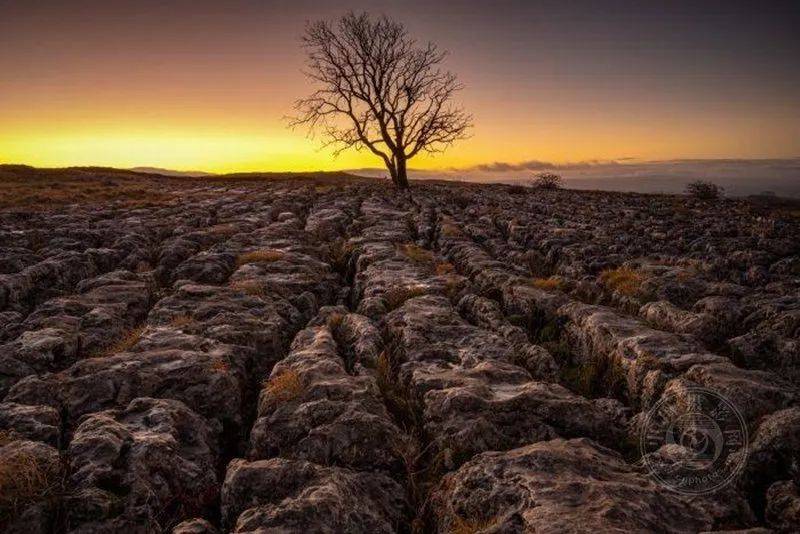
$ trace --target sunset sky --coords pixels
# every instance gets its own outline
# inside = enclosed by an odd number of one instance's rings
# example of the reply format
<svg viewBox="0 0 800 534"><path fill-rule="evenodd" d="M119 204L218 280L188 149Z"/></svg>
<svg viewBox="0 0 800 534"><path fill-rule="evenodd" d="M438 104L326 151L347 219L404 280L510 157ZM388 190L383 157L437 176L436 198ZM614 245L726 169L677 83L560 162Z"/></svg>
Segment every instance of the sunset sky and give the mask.
<svg viewBox="0 0 800 534"><path fill-rule="evenodd" d="M535 160L561 164L597 160L643 161L709 158L791 158L800 155L800 2L674 1L411 1L396 2L226 1L50 1L0 0L0 162L41 166L104 165L119 167L148 166L211 171L343 169L379 166L368 153L346 153L334 160L302 131L290 132L281 117L290 113L293 100L311 91L301 72L304 58L298 42L306 20L333 18L352 8L400 19L419 40L432 40L451 52L447 65L467 86L458 98L474 116L474 135L437 158L416 158L410 166L421 169L476 168L497 162L511 164Z"/></svg>

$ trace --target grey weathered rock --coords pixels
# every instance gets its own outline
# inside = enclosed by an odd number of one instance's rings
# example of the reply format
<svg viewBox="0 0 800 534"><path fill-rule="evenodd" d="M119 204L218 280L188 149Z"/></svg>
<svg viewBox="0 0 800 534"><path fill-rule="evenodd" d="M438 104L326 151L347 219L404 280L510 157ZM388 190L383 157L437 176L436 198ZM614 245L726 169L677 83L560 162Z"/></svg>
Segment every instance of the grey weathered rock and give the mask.
<svg viewBox="0 0 800 534"><path fill-rule="evenodd" d="M469 528L474 531L513 532L532 531L545 533L574 531L615 532L670 532L679 533L714 529L728 521L737 520L746 525L751 518L736 515L749 510L742 501L717 502L694 496L683 495L657 485L623 461L620 456L585 439L564 440L556 439L505 452L488 452L475 457L457 471L446 476L434 491L427 507L430 523L439 531L450 531Z"/></svg>
<svg viewBox="0 0 800 534"><path fill-rule="evenodd" d="M218 495L218 483L215 475L220 428L210 427L203 419L179 401L136 397L125 409L100 412L87 416L76 429L68 450L70 461L70 522L84 530L120 529L145 527L154 531L165 529L186 517L209 512Z"/></svg>
<svg viewBox="0 0 800 534"><path fill-rule="evenodd" d="M290 354L273 369L270 380L266 382L259 398L258 416L251 433L250 457L256 459L278 456L311 461L318 464L342 466L360 470L383 471L394 473L402 472L404 441L398 428L393 424L383 403L374 378L368 374L354 375L348 373L345 364L327 327L312 327L302 331L295 337Z"/></svg>
<svg viewBox="0 0 800 534"><path fill-rule="evenodd" d="M277 458L252 462L236 459L229 464L222 490L222 522L234 532L270 531L293 533L319 532L332 534L337 532L394 533L397 526L408 520L408 506L402 486L384 475L369 473L360 473L337 467L323 467L309 462Z"/></svg>
<svg viewBox="0 0 800 534"><path fill-rule="evenodd" d="M779 532L796 532L800 521L800 488L795 481L781 481L774 484L770 487L767 493L766 519L768 524Z"/></svg>
<svg viewBox="0 0 800 534"><path fill-rule="evenodd" d="M0 444L70 464L66 488L29 501L2 530L89 533L117 531L199 533L222 531L319 532L447 532L590 531L737 532L792 531L797 509L796 414L800 381L800 223L753 200L728 198L712 203L674 196L543 190L487 184L416 182L412 194L399 194L372 180L318 175L277 179L186 180L161 177L143 186L143 177L110 171L64 170L101 187L137 184L132 197L110 202L0 210ZM636 433L659 400L683 414L695 386L717 391L739 407L748 422L752 446L740 478L711 496L687 498L649 480L645 464L630 460ZM651 465L682 474L689 449L667 444L645 456ZM3 176L40 171L1 168Z"/></svg>
<svg viewBox="0 0 800 534"><path fill-rule="evenodd" d="M145 332L132 352L124 352L113 356L83 360L61 373L30 377L16 384L9 393L6 400L22 404L35 405L42 404L63 409L69 421L75 422L83 415L111 408L122 408L138 396L155 396L182 401L195 411L234 427L241 423L241 403L245 386L247 362L252 359L252 353L246 348L219 344L205 338L187 335L169 328L155 328Z"/></svg>
<svg viewBox="0 0 800 534"><path fill-rule="evenodd" d="M0 431L7 431L30 441L40 441L57 448L61 439L61 416L57 410L48 406L29 406L8 402L0 403Z"/></svg>

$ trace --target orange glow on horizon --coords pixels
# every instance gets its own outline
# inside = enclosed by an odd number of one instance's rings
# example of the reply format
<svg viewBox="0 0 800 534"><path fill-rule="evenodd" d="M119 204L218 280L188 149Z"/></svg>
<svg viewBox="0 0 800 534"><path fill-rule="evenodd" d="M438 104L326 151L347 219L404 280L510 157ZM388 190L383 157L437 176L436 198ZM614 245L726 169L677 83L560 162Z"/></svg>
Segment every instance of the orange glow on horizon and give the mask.
<svg viewBox="0 0 800 534"><path fill-rule="evenodd" d="M289 131L282 117L291 113L293 100L308 95L312 89L301 72L304 59L298 40L305 20L339 16L344 9L331 3L306 4L192 2L190 13L176 3L131 3L82 0L85 10L65 4L11 3L0 10L0 162L49 167L92 165L120 167L146 166L215 172L329 170L380 167L382 162L367 151L348 151L335 159L301 131ZM410 168L431 170L468 167L494 162L549 161L557 163L628 158L655 160L690 158L776 158L800 156L800 110L791 42L769 25L771 41L737 31L709 42L708 25L693 15L675 19L639 14L650 26L639 28L620 12L598 26L575 8L522 3L505 14L482 1L466 7L410 0L385 10L406 24L413 36L432 39L451 52L446 64L466 85L458 100L474 117L473 137L436 156L421 155L410 162ZM561 25L542 24L553 16L561 16ZM674 32L678 22L692 31Z"/></svg>

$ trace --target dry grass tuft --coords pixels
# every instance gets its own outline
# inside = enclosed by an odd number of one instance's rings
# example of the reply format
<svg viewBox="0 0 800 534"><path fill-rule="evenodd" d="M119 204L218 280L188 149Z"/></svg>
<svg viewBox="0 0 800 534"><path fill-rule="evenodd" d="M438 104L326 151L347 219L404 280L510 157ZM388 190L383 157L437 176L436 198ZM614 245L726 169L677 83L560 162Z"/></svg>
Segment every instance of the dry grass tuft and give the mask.
<svg viewBox="0 0 800 534"><path fill-rule="evenodd" d="M221 223L208 228L208 232L216 235L223 236L229 236L234 234L238 229L236 224L230 223Z"/></svg>
<svg viewBox="0 0 800 534"><path fill-rule="evenodd" d="M52 462L43 462L32 454L22 451L18 451L14 454L6 455L0 466L0 525L17 516L30 504L52 498L62 491L62 481L59 475L60 466Z"/></svg>
<svg viewBox="0 0 800 534"><path fill-rule="evenodd" d="M381 391L386 391L392 384L392 366L387 352L384 350L378 355L376 366L376 379Z"/></svg>
<svg viewBox="0 0 800 534"><path fill-rule="evenodd" d="M448 298L452 300L456 298L459 294L466 284L466 280L460 276L454 275L448 275L445 281L445 293Z"/></svg>
<svg viewBox="0 0 800 534"><path fill-rule="evenodd" d="M434 253L415 244L411 243L405 243L398 246L401 253L413 262L422 264L431 265L435 264L435 257Z"/></svg>
<svg viewBox="0 0 800 534"><path fill-rule="evenodd" d="M182 314L176 316L172 318L168 324L172 327L180 329L183 328L187 328L192 326L196 323L194 319L188 314Z"/></svg>
<svg viewBox="0 0 800 534"><path fill-rule="evenodd" d="M136 345L141 338L145 330L145 326L140 326L128 330L115 342L95 352L91 357L107 357L119 353L128 351Z"/></svg>
<svg viewBox="0 0 800 534"><path fill-rule="evenodd" d="M135 272L140 274L149 272L153 270L153 269L152 265L148 262L144 261L140 261L136 266L135 268Z"/></svg>
<svg viewBox="0 0 800 534"><path fill-rule="evenodd" d="M648 279L645 275L628 267L618 267L620 268L605 270L600 275L600 281L607 287L624 295L631 296L636 295L642 284Z"/></svg>
<svg viewBox="0 0 800 534"><path fill-rule="evenodd" d="M269 379L265 382L266 394L266 401L268 405L274 406L280 403L290 401L298 397L304 391L304 387L297 371L291 370L287 370Z"/></svg>
<svg viewBox="0 0 800 534"><path fill-rule="evenodd" d="M458 237L464 234L459 227L455 224L450 222L446 222L441 224L441 235L448 237Z"/></svg>
<svg viewBox="0 0 800 534"><path fill-rule="evenodd" d="M400 286L396 286L388 289L383 297L386 304L387 313L400 307L409 299L427 294L426 288L419 286L410 287Z"/></svg>
<svg viewBox="0 0 800 534"><path fill-rule="evenodd" d="M448 532L451 534L476 534L493 526L494 521L490 520L484 520L464 519L457 515L454 515Z"/></svg>
<svg viewBox="0 0 800 534"><path fill-rule="evenodd" d="M21 438L19 436L12 428L8 430L0 430L0 447L2 447Z"/></svg>
<svg viewBox="0 0 800 534"><path fill-rule="evenodd" d="M216 358L213 362L211 367L213 371L221 373L226 373L231 369L227 361L221 358Z"/></svg>
<svg viewBox="0 0 800 534"><path fill-rule="evenodd" d="M546 278L535 278L530 281L530 285L539 289L550 290L559 290L563 288L563 281L558 277L553 276Z"/></svg>
<svg viewBox="0 0 800 534"><path fill-rule="evenodd" d="M286 254L284 251L276 249L264 249L241 254L237 259L237 266L241 266L250 263L265 263L278 261L285 258Z"/></svg>
<svg viewBox="0 0 800 534"><path fill-rule="evenodd" d="M338 330L341 324L344 319L345 315L341 313L333 313L328 316L326 320L326 324L328 328L334 336Z"/></svg>
<svg viewBox="0 0 800 534"><path fill-rule="evenodd" d="M260 282L253 280L242 280L231 283L230 287L235 290L251 296L264 297L267 293L266 287Z"/></svg>
<svg viewBox="0 0 800 534"><path fill-rule="evenodd" d="M340 271L344 271L346 269L348 261L355 248L354 244L342 238L339 238L329 243L327 247L327 260L334 268Z"/></svg>
<svg viewBox="0 0 800 534"><path fill-rule="evenodd" d="M447 262L441 262L436 265L435 271L437 275L442 275L451 274L455 272L455 268L451 263Z"/></svg>

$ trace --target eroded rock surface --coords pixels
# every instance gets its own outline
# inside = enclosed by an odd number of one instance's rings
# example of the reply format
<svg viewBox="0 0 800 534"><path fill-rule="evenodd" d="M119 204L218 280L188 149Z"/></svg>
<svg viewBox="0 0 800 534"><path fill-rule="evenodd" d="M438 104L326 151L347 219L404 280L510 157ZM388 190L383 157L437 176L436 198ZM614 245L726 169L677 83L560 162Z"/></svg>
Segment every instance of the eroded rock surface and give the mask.
<svg viewBox="0 0 800 534"><path fill-rule="evenodd" d="M793 532L798 524L800 443L800 223L794 214L739 198L705 202L675 196L536 190L495 185L419 183L405 196L373 180L299 177L284 180L236 179L217 182L163 179L153 199L0 210L0 530L11 532L115 532L201 534L229 532L749 532ZM677 475L691 472L697 452L678 439L642 451L641 440L654 409L689 419L677 426L689 443L707 428L692 422L698 389L723 396L742 418L750 448L725 449L715 465L728 466L737 476L714 493L688 496L653 476L653 465Z"/></svg>

